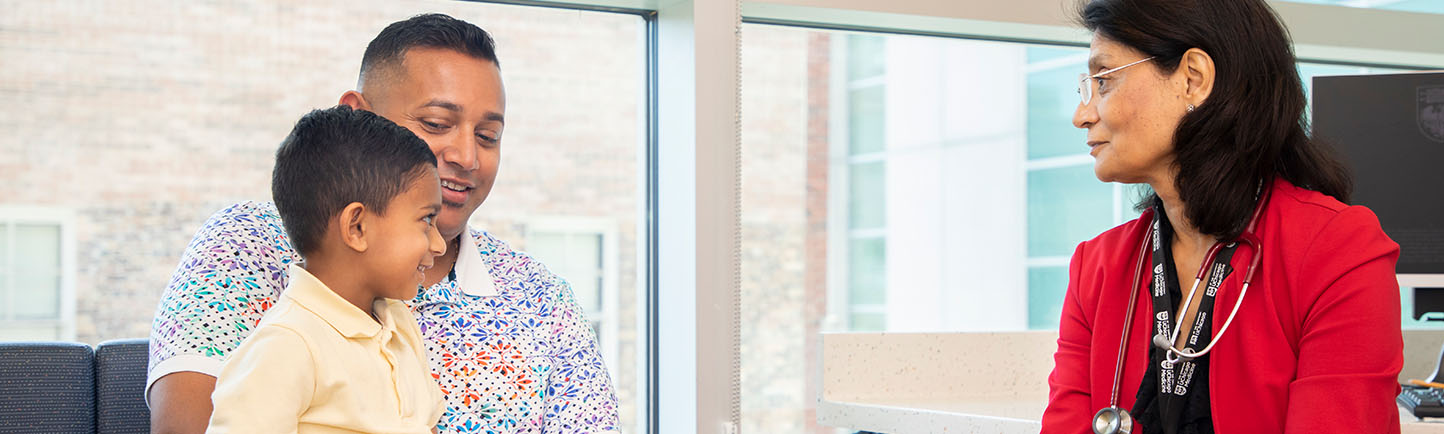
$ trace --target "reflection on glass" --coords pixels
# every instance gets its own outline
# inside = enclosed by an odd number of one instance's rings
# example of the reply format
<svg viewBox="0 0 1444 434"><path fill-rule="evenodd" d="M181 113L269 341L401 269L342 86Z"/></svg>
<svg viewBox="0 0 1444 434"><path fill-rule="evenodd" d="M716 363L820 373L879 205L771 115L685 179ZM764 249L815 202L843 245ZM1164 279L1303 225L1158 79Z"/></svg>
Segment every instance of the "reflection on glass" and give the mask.
<svg viewBox="0 0 1444 434"><path fill-rule="evenodd" d="M886 251L886 245L884 240L880 238L855 239L850 245L851 257L849 264L849 303L855 306L862 305L880 306L886 302L886 281L885 277Z"/></svg>
<svg viewBox="0 0 1444 434"><path fill-rule="evenodd" d="M1028 328L1033 329L1057 329L1068 282L1068 266L1063 266L1029 267L1028 274Z"/></svg>
<svg viewBox="0 0 1444 434"><path fill-rule="evenodd" d="M1436 0L1376 0L1372 1L1366 0L1362 1L1356 0L1281 0L1283 1L1299 3L1324 4L1399 11L1444 14L1444 3Z"/></svg>
<svg viewBox="0 0 1444 434"><path fill-rule="evenodd" d="M1030 171L1028 175L1028 251L1030 256L1070 256L1078 243L1093 237L1113 226L1113 186L1098 181L1090 164L1065 168Z"/></svg>
<svg viewBox="0 0 1444 434"><path fill-rule="evenodd" d="M885 196L886 168L883 162L871 162L851 165L849 174L851 179L849 186L850 226L854 229L879 229L886 226L886 205Z"/></svg>

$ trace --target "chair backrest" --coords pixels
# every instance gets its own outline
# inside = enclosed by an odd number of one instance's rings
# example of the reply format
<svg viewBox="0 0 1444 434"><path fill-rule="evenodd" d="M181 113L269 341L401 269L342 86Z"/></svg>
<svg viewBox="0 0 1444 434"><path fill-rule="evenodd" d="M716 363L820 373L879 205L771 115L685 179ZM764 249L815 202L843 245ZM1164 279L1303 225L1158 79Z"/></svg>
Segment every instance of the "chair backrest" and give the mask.
<svg viewBox="0 0 1444 434"><path fill-rule="evenodd" d="M97 346L95 351L96 403L96 432L102 434L144 434L150 431L150 416L144 397L148 356L148 339L141 338L106 341Z"/></svg>
<svg viewBox="0 0 1444 434"><path fill-rule="evenodd" d="M56 342L38 343L0 343L0 432L86 433L95 431L95 398L94 353L90 346L82 343Z"/></svg>

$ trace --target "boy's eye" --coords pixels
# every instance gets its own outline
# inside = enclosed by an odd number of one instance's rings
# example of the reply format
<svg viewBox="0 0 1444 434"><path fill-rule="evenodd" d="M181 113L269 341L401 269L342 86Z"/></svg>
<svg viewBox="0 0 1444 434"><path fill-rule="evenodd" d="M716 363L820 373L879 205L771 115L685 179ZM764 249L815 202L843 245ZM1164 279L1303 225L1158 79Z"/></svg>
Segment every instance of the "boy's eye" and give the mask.
<svg viewBox="0 0 1444 434"><path fill-rule="evenodd" d="M435 122L423 120L421 122L427 129L436 130L443 130L447 128L445 125Z"/></svg>

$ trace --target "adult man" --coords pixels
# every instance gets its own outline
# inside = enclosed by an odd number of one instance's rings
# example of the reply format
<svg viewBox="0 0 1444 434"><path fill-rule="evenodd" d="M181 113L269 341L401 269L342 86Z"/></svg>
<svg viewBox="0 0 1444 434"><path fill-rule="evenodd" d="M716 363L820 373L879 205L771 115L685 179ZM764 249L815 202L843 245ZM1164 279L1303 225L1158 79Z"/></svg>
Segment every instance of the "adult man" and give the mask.
<svg viewBox="0 0 1444 434"><path fill-rule="evenodd" d="M481 28L444 15L428 14L391 24L369 44L362 61L358 90L343 93L339 103L383 115L425 140L437 158L444 206L436 222L448 249L425 274L424 288L410 305L421 327L433 373L447 396L448 408L438 426L442 432L604 432L618 429L617 401L593 336L566 283L531 258L482 231L467 229L466 221L490 193L499 165L505 98L492 40ZM210 397L221 362L248 334L287 283L286 267L300 259L288 241L272 203L244 202L218 212L205 223L187 249L160 302L152 328L147 395L154 432L201 432L211 411Z"/></svg>

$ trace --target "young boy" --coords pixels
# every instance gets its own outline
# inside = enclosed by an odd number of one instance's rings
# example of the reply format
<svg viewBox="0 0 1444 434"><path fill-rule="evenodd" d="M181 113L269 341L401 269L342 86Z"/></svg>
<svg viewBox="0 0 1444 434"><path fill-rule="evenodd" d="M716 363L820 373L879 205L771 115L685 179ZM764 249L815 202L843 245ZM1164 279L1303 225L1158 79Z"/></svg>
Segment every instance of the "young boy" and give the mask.
<svg viewBox="0 0 1444 434"><path fill-rule="evenodd" d="M444 410L443 394L430 372L416 321L403 301L415 298L424 272L446 248L433 220L442 206L435 157L423 141L404 128L374 114L341 106L309 113L299 120L278 151L272 184L273 196L290 242L303 257L303 264L290 264L291 283L249 336L222 366L212 398L214 407L207 432L284 433L330 432L431 433Z"/></svg>

